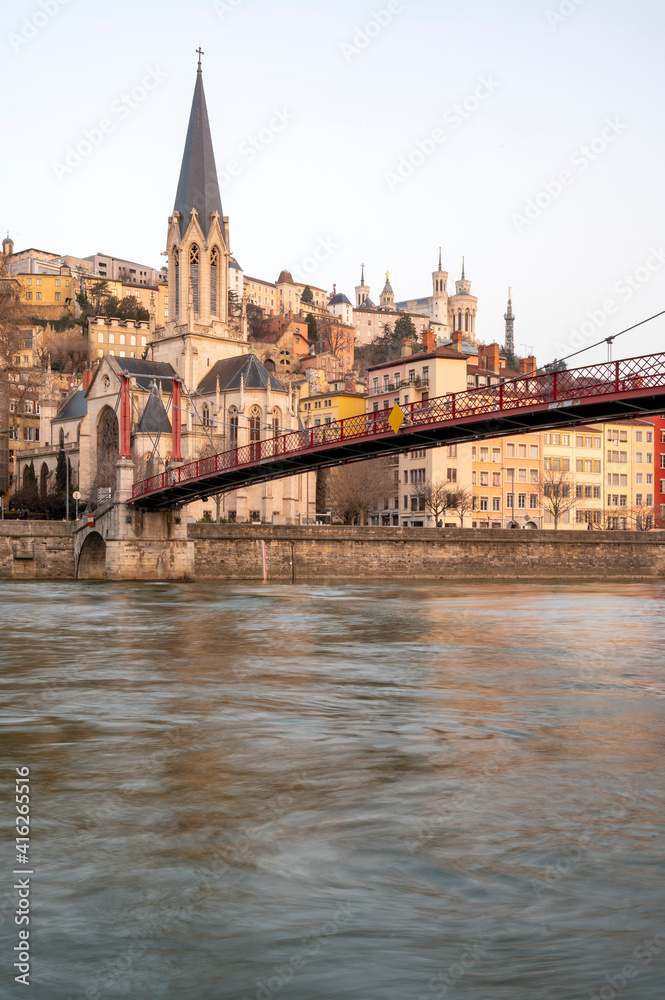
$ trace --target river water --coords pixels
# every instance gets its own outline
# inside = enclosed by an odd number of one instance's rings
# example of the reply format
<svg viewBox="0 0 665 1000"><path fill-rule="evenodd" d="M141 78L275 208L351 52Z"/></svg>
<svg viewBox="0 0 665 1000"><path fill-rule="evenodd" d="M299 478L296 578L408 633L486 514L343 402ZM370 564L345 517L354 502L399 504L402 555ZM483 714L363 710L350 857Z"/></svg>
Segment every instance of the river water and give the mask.
<svg viewBox="0 0 665 1000"><path fill-rule="evenodd" d="M1 995L22 995L10 965L18 928L13 923L13 768L31 768L31 995L39 1000L93 1000L116 997L215 1000L465 1000L648 1000L665 997L665 925L663 804L665 585L304 585L1 584L2 752L4 771Z"/></svg>

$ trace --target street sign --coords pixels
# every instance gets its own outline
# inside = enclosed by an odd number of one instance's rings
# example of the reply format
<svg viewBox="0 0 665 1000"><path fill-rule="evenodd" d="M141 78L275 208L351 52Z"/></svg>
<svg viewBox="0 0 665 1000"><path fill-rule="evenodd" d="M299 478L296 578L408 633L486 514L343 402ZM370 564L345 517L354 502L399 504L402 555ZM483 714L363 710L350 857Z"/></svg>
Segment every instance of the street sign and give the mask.
<svg viewBox="0 0 665 1000"><path fill-rule="evenodd" d="M78 501L80 498L81 500L81 494L79 491L75 491L72 495L74 499Z"/></svg>
<svg viewBox="0 0 665 1000"><path fill-rule="evenodd" d="M88 526L90 527L94 527L94 516L92 513L88 513L87 520Z"/></svg>
<svg viewBox="0 0 665 1000"><path fill-rule="evenodd" d="M388 422L394 433L398 433L401 426L404 421L405 416L399 405L395 403L389 417Z"/></svg>

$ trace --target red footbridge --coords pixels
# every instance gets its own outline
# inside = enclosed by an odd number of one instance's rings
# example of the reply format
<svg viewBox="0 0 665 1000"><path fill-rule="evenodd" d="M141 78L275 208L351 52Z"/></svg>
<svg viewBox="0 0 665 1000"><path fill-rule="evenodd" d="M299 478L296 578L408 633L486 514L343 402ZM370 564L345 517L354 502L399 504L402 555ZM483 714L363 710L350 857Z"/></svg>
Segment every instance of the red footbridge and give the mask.
<svg viewBox="0 0 665 1000"><path fill-rule="evenodd" d="M402 406L405 419L396 434L389 423L390 410L386 409L258 441L176 467L134 484L130 504L141 509L164 510L244 486L331 466L414 449L472 441L523 432L538 431L665 412L665 352L547 374L524 376L466 392L455 393Z"/></svg>

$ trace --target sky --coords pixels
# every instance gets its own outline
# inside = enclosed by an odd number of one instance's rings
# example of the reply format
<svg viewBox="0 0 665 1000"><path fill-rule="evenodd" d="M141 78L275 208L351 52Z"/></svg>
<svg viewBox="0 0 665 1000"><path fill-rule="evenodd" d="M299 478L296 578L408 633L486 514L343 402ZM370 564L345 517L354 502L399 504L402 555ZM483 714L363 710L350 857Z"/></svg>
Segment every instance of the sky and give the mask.
<svg viewBox="0 0 665 1000"><path fill-rule="evenodd" d="M116 0L111 6L75 0L12 0L0 9L5 151L0 160L0 230L11 235L18 250L28 247L83 257L99 251L161 268L195 81L199 45L224 212L230 217L231 248L247 275L274 280L285 267L298 279L353 297L362 264L376 302L388 271L397 301L430 294L440 246L452 293L463 259L478 302L477 337L502 342L508 287L512 285L516 348L544 363L604 339L665 309L665 139L663 119L665 8L651 0L467 0L455 3L432 0L341 0L324 6L301 0L188 0ZM664 350L665 316L619 338L613 345L614 359ZM583 364L607 358L605 343L568 363Z"/></svg>

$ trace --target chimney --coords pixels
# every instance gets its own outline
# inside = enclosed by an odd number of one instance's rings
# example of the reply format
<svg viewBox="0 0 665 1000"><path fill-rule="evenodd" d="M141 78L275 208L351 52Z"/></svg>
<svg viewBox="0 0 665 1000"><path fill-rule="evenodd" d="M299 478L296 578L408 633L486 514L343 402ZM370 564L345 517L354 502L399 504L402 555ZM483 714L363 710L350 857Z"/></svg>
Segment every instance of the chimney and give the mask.
<svg viewBox="0 0 665 1000"><path fill-rule="evenodd" d="M529 361L526 357L519 360L519 370L521 374L528 374L529 370Z"/></svg>
<svg viewBox="0 0 665 1000"><path fill-rule="evenodd" d="M463 334L461 330L456 330L452 332L452 349L461 352L463 351L462 344L463 338Z"/></svg>
<svg viewBox="0 0 665 1000"><path fill-rule="evenodd" d="M423 332L423 347L426 352L434 352L436 348L436 339L431 329L428 329Z"/></svg>
<svg viewBox="0 0 665 1000"><path fill-rule="evenodd" d="M345 374L345 389L347 392L351 392L355 393L356 389L356 377L354 371L350 371Z"/></svg>
<svg viewBox="0 0 665 1000"><path fill-rule="evenodd" d="M478 366L482 369L486 369L487 365L487 355L486 357L487 348L483 345L478 346Z"/></svg>
<svg viewBox="0 0 665 1000"><path fill-rule="evenodd" d="M495 342L487 346L486 350L487 352L487 368L492 371L498 373L500 370L500 359L499 355L500 349L498 344Z"/></svg>
<svg viewBox="0 0 665 1000"><path fill-rule="evenodd" d="M537 369L537 364L535 356L531 355L526 358L528 366L527 371L531 374L535 373Z"/></svg>
<svg viewBox="0 0 665 1000"><path fill-rule="evenodd" d="M83 392L87 391L91 384L94 372L89 369L85 369L82 374L83 379L82 388Z"/></svg>
<svg viewBox="0 0 665 1000"><path fill-rule="evenodd" d="M274 315L274 308L271 308L269 313L270 317L273 317Z"/></svg>
<svg viewBox="0 0 665 1000"><path fill-rule="evenodd" d="M406 357L412 355L412 341L408 338L404 338L401 343L401 357Z"/></svg>

